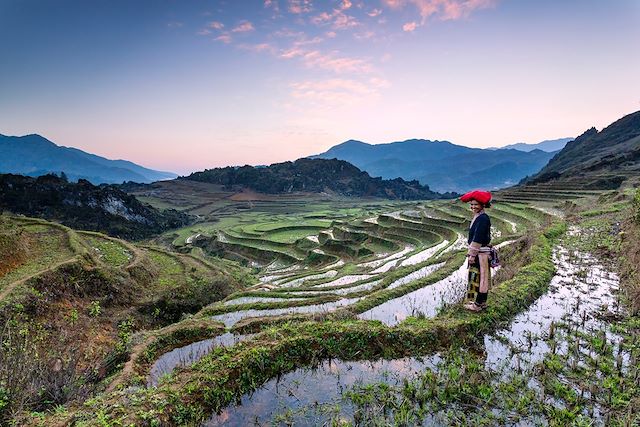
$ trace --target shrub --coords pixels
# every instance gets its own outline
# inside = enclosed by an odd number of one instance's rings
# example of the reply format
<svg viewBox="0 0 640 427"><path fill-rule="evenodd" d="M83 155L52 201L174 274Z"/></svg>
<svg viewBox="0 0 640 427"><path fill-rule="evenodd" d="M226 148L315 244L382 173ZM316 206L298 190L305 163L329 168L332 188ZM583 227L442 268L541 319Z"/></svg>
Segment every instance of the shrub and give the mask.
<svg viewBox="0 0 640 427"><path fill-rule="evenodd" d="M635 193L635 195L633 201L633 216L636 223L640 223L640 188L638 188Z"/></svg>

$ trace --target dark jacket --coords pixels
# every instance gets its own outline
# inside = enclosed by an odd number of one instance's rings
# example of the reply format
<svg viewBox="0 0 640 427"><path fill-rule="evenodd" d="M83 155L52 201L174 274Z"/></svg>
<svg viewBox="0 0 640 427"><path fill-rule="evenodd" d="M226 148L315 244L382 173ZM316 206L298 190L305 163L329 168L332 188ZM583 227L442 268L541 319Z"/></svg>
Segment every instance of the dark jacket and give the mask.
<svg viewBox="0 0 640 427"><path fill-rule="evenodd" d="M491 228L491 224L489 216L485 213L481 213L476 219L473 223L469 230L468 240L468 244L475 242L479 243L483 246L487 246L491 240L490 232Z"/></svg>

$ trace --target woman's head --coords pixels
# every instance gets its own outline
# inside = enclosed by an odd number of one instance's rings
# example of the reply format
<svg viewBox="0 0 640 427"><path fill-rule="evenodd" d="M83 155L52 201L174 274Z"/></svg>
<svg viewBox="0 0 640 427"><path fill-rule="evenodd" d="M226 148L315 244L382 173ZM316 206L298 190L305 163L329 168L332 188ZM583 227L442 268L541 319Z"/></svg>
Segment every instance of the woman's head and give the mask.
<svg viewBox="0 0 640 427"><path fill-rule="evenodd" d="M479 190L474 190L463 195L460 200L464 202L469 202L472 210L477 211L490 207L492 197L490 192Z"/></svg>
<svg viewBox="0 0 640 427"><path fill-rule="evenodd" d="M487 204L477 201L479 200L473 199L469 202L469 203L471 210L475 213L477 213L481 211L485 208L490 206L490 202L486 203Z"/></svg>

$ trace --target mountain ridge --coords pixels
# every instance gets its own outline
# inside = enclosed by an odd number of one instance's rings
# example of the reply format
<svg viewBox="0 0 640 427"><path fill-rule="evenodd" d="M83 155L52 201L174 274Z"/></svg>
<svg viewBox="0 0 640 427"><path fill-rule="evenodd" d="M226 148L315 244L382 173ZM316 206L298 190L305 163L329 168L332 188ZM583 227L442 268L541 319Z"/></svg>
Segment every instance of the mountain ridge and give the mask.
<svg viewBox="0 0 640 427"><path fill-rule="evenodd" d="M313 159L322 158L344 160L351 163L372 176L390 179L400 177L406 180L417 180L422 184L428 185L432 190L440 192L463 192L476 187L491 189L507 187L515 184L526 176L534 174L542 168L554 154L537 149L527 152L511 149L493 150L460 146L447 141L434 141L423 139L412 139L382 144L369 144L352 139L337 145L320 154L307 157ZM488 171L502 163L509 171L500 178ZM452 176L452 168L460 172ZM478 175L483 176L482 180L478 181Z"/></svg>
<svg viewBox="0 0 640 427"><path fill-rule="evenodd" d="M549 161L547 165L529 179L526 183L541 183L555 180L602 175L614 175L620 177L617 181L622 182L626 176L640 174L640 110L626 115L599 131L593 126L569 143Z"/></svg>
<svg viewBox="0 0 640 427"><path fill-rule="evenodd" d="M248 189L267 194L284 194L296 192L321 193L333 193L341 196L354 197L375 197L406 200L431 199L454 196L452 194L444 195L431 191L428 186L422 185L416 181L407 181L403 179L385 180L381 178L373 178L367 173L346 161L333 159L315 159L304 158L291 162L276 163L266 167L259 168L251 166L216 168L193 173L180 179L204 182L222 185L229 189Z"/></svg>
<svg viewBox="0 0 640 427"><path fill-rule="evenodd" d="M145 183L158 180L175 178L178 174L150 169L126 160L111 160L76 148L61 146L38 134L34 133L22 136L9 136L0 134L0 145L3 155L0 159L0 173L9 173L36 176L64 172L67 177L74 181L85 179L95 184L110 183L121 183L127 181L132 181Z"/></svg>

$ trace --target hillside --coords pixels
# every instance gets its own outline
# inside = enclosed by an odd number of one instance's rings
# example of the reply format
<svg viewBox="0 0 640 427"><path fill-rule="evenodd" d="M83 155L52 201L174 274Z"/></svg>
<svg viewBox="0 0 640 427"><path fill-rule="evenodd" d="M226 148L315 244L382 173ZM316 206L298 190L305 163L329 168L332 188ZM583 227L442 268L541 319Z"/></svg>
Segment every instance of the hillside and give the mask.
<svg viewBox="0 0 640 427"><path fill-rule="evenodd" d="M190 221L190 216L173 210L161 211L141 203L133 196L127 194L116 187L107 185L95 186L85 180L81 180L77 183L71 183L54 175L46 175L35 178L3 173L0 177L0 210L4 209L14 213L55 220L72 227L85 230L100 231L114 236L135 239L143 238L169 229L187 225Z"/></svg>
<svg viewBox="0 0 640 427"><path fill-rule="evenodd" d="M121 183L127 181L146 183L159 180L175 178L177 175L170 172L155 171L124 160L111 160L73 148L59 146L39 135L33 134L24 136L10 136L0 135L0 151L2 155L0 159L0 173L8 173L35 176L64 172L70 180L86 179L94 184L109 183Z"/></svg>
<svg viewBox="0 0 640 427"><path fill-rule="evenodd" d="M535 184L544 183L552 180L593 179L595 187L619 184L626 178L640 174L640 110L618 120L599 132L594 128L589 129L573 141L568 143L565 148L556 154L542 170L531 178L528 183Z"/></svg>
<svg viewBox="0 0 640 427"><path fill-rule="evenodd" d="M246 269L228 261L206 260L190 255L172 253L155 246L140 246L94 232L81 232L53 223L37 219L1 214L0 219L0 322L3 326L0 331L0 425L25 425L10 419L22 410L44 411L66 403L84 399L93 392L104 389L103 380L114 372L122 370L136 339L144 340L146 331L164 331L169 334L173 323L203 307L251 284L254 280ZM201 333L216 333L220 329L200 322L185 322ZM7 265L7 248L17 248L18 255L12 254ZM178 332L175 343L181 339Z"/></svg>
<svg viewBox="0 0 640 427"><path fill-rule="evenodd" d="M335 146L323 153L309 158L339 159L347 161L373 176L389 179L400 177L407 180L417 180L421 183L427 185L434 191L443 192L447 191L462 192L479 187L490 189L507 187L516 183L526 176L537 173L554 154L538 150L527 152L511 149L488 150L459 146L446 141L414 140L374 145L352 140ZM457 172L452 174L452 167Z"/></svg>
<svg viewBox="0 0 640 427"><path fill-rule="evenodd" d="M236 168L230 167L211 169L200 172L193 173L184 179L222 185L229 189L242 189L247 188L258 192L270 194L285 194L297 192L316 193L328 193L342 196L361 197L376 197L392 199L411 200L441 198L443 195L431 191L427 185L421 185L416 181L406 181L400 178L385 181L381 178L374 178L346 161L321 159L300 159L293 162L287 162L275 164L265 167L259 167L245 166Z"/></svg>

